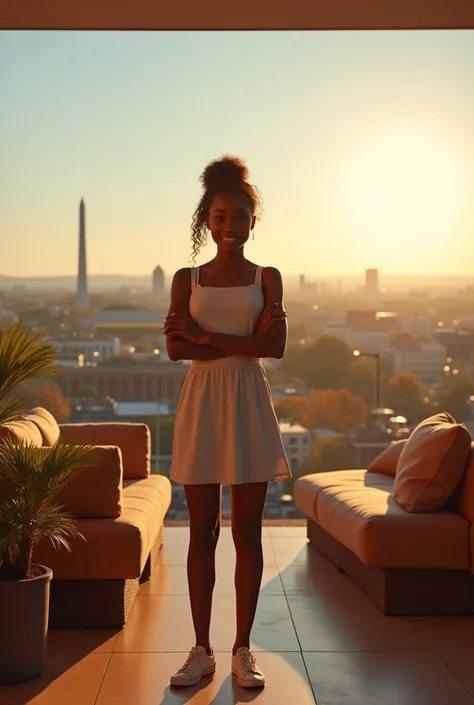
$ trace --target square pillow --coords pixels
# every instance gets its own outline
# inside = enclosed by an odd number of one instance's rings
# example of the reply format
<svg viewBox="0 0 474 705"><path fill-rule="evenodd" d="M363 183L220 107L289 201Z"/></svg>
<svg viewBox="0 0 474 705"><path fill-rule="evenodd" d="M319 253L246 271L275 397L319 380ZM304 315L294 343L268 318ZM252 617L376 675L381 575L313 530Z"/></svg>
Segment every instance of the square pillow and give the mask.
<svg viewBox="0 0 474 705"><path fill-rule="evenodd" d="M370 472L375 472L389 475L395 477L397 466L401 453L407 442L407 438L391 442L389 446L369 464L367 470Z"/></svg>
<svg viewBox="0 0 474 705"><path fill-rule="evenodd" d="M394 498L407 512L433 512L442 508L449 500L457 488L467 467L470 455L472 437L466 427L457 423L451 415L445 412L430 417L422 421L413 431L401 453L397 466L394 488Z"/></svg>

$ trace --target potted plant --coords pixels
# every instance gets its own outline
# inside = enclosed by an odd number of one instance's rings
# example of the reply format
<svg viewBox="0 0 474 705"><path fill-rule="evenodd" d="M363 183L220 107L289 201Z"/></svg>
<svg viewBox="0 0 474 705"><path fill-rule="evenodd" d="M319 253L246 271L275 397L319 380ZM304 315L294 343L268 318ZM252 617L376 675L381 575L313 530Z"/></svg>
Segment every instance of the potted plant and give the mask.
<svg viewBox="0 0 474 705"><path fill-rule="evenodd" d="M40 675L45 665L49 611L49 584L52 578L52 569L34 563L34 547L41 538L50 539L56 548L70 550L70 539L82 536L76 529L73 517L66 513L58 501L60 493L74 476L90 463L91 448L58 443L52 448L40 448L8 439L0 445L0 654L0 684L20 682Z"/></svg>
<svg viewBox="0 0 474 705"><path fill-rule="evenodd" d="M21 442L7 434L0 442L0 684L14 683L36 677L42 672L45 663L49 609L49 586L52 576L51 569L34 563L34 547L41 538L50 539L56 548L70 549L69 539L79 536L72 517L66 513L60 503L60 494L72 478L86 466L91 464L92 447L88 446L74 446L58 442L54 447L38 447ZM20 323L8 330L4 329L0 342L0 425L11 425L20 420L25 411L20 394L15 394L15 387L34 376L54 374L55 349L39 335L20 331Z"/></svg>

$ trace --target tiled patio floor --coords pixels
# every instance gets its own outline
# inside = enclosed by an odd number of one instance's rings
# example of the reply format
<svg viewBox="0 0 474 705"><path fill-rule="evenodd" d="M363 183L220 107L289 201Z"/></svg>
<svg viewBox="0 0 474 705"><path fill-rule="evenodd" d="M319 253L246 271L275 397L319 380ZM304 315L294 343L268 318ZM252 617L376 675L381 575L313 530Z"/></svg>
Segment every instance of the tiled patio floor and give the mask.
<svg viewBox="0 0 474 705"><path fill-rule="evenodd" d="M263 705L434 705L474 705L474 618L386 618L348 578L341 574L307 545L304 527L264 527L265 572L253 638L253 648L266 675L267 687L261 691L241 690L231 679L229 668L234 626L233 574L234 552L229 528L223 529L218 549L218 571L212 631L218 666L215 676L190 689L169 689L169 674L181 664L194 640L186 590L187 528L166 528L163 551L158 555L151 580L142 586L128 623L121 633L110 631L54 631L50 632L48 669L42 679L10 688L0 688L0 705L187 705L232 705L253 702Z"/></svg>

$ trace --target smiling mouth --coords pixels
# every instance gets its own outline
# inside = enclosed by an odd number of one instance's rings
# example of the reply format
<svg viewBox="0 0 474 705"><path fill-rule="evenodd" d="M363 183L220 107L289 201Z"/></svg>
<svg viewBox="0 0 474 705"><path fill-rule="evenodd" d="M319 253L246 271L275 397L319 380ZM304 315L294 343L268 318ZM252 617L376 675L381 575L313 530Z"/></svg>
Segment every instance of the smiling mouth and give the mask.
<svg viewBox="0 0 474 705"><path fill-rule="evenodd" d="M238 239L235 237L223 237L223 241L231 243L235 242Z"/></svg>

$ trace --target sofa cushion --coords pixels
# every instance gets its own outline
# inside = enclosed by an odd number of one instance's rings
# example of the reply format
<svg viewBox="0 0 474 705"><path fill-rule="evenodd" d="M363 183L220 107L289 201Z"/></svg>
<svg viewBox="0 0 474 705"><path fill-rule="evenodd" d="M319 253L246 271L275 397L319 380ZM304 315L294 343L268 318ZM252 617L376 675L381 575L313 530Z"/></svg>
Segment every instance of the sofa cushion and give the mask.
<svg viewBox="0 0 474 705"><path fill-rule="evenodd" d="M60 431L59 426L54 417L49 411L41 407L35 407L28 412L24 417L27 420L32 422L38 429L42 437L42 445L48 447L53 447L59 439Z"/></svg>
<svg viewBox="0 0 474 705"><path fill-rule="evenodd" d="M393 480L385 475L358 470L322 473L306 476L297 480L295 496L298 508L302 510L305 505L301 500L304 495L310 495L317 505L309 516L337 540L352 551L365 565L382 568L467 569L470 563L469 523L465 518L455 512L442 511L437 513L408 513L395 502L392 494Z"/></svg>
<svg viewBox="0 0 474 705"><path fill-rule="evenodd" d="M123 472L124 479L145 479L150 474L151 446L150 432L147 425L139 423L114 422L110 423L92 423L60 424L61 437L65 442L74 443L81 443L95 445L116 445L122 450Z"/></svg>
<svg viewBox="0 0 474 705"><path fill-rule="evenodd" d="M370 472L375 472L389 475L395 477L397 466L401 453L407 442L407 438L402 440L394 441L379 455L370 463L367 469Z"/></svg>
<svg viewBox="0 0 474 705"><path fill-rule="evenodd" d="M171 484L167 476L151 475L146 479L127 484L123 491L124 507L122 515L115 519L79 519L76 526L86 539L73 539L71 554L65 550L56 552L49 541L42 539L34 554L35 561L53 569L54 579L129 579L138 578L142 572L149 554L155 544L171 501Z"/></svg>
<svg viewBox="0 0 474 705"><path fill-rule="evenodd" d="M326 472L303 476L295 482L294 491L294 497L297 508L306 516L319 523L318 516L318 504L317 500L320 493L324 488L333 486L335 476L337 476L339 482L350 485L360 486L361 480L366 474L366 469L355 469L353 470L346 470ZM393 479L387 475L373 473L370 477L371 481L378 484L381 488L391 492L393 488Z"/></svg>
<svg viewBox="0 0 474 705"><path fill-rule="evenodd" d="M32 445L39 448L43 445L43 439L40 431L37 425L30 419L23 419L0 425L0 442L4 439L10 439L17 442Z"/></svg>
<svg viewBox="0 0 474 705"><path fill-rule="evenodd" d="M122 455L120 449L116 446L95 446L92 451L93 455L91 465L72 478L69 484L57 497L57 502L65 505L64 510L70 513L77 518L115 518L121 515L123 508L123 490L122 486L123 478Z"/></svg>
<svg viewBox="0 0 474 705"><path fill-rule="evenodd" d="M394 487L394 498L407 512L434 512L444 506L452 496L459 484L466 469L470 453L472 438L466 427L457 423L448 413L441 413L425 419L414 430L402 451L398 462Z"/></svg>

